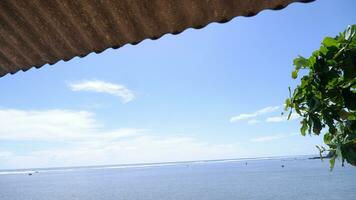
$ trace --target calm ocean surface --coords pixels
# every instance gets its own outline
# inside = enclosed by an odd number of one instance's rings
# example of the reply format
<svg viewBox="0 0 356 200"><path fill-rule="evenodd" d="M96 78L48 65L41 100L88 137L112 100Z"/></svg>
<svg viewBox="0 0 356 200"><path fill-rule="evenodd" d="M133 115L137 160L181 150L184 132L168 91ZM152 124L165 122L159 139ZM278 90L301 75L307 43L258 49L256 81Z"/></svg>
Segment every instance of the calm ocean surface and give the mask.
<svg viewBox="0 0 356 200"><path fill-rule="evenodd" d="M203 162L183 163L160 165L145 165L133 167L108 167L42 170L30 176L26 173L21 173L17 171L0 171L0 200L7 200L141 200L228 200L232 199L271 200L356 200L356 168L349 166L341 167L338 163L333 172L329 172L328 161L300 159L277 159L273 160L255 160L245 161Z"/></svg>

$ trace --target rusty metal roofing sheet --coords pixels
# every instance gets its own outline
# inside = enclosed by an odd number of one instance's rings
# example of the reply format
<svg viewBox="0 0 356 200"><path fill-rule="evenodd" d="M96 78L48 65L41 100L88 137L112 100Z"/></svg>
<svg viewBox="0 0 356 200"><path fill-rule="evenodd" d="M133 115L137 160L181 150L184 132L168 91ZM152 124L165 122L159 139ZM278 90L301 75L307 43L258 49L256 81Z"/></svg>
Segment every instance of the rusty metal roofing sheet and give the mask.
<svg viewBox="0 0 356 200"><path fill-rule="evenodd" d="M313 0L0 0L0 77L9 73L13 74L20 70L26 71L32 67L40 67L45 64L53 64L61 60L67 61L76 56L82 57L92 52L99 53L108 48L118 48L126 44L136 44L147 38L156 39L167 33L177 34L188 28L201 28L212 22L226 22L237 16L252 16L265 9L281 9L294 2L309 2Z"/></svg>

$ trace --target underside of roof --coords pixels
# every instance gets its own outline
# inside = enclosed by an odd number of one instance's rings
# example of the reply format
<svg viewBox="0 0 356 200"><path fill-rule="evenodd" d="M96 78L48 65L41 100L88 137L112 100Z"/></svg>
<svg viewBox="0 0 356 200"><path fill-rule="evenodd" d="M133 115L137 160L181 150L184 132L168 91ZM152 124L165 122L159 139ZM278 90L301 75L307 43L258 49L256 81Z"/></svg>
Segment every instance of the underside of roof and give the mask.
<svg viewBox="0 0 356 200"><path fill-rule="evenodd" d="M25 71L33 67L40 67L48 63L53 64L61 60L67 61L76 56L83 57L92 52L100 53L108 48L118 48L126 44L136 44L147 38L156 39L167 33L177 34L188 28L201 28L212 22L226 22L237 16L253 16L263 10L268 9L276 10L281 9L294 2L310 2L314 0L0 0L0 77L9 73L13 74L21 70Z"/></svg>

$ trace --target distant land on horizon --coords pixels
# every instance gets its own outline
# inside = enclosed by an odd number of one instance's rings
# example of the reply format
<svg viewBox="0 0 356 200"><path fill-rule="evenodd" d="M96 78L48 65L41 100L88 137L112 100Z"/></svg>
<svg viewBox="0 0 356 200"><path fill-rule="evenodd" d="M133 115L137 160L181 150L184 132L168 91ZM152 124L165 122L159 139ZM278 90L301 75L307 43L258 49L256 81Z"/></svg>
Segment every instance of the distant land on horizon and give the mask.
<svg viewBox="0 0 356 200"><path fill-rule="evenodd" d="M237 158L216 159L204 160L196 160L180 161L164 162L142 163L115 164L103 165L76 166L55 167L43 168L31 168L9 169L0 169L0 175L6 172L12 173L10 172L26 173L45 170L46 171L65 170L69 169L73 170L78 169L94 169L117 168L123 168L138 167L153 166L151 167L158 166L166 165L187 164L201 163L218 162L231 162L261 160L272 160L283 159L285 162L285 159L315 159L320 158L319 155L312 154L310 155L303 155L283 156L279 156L259 157Z"/></svg>

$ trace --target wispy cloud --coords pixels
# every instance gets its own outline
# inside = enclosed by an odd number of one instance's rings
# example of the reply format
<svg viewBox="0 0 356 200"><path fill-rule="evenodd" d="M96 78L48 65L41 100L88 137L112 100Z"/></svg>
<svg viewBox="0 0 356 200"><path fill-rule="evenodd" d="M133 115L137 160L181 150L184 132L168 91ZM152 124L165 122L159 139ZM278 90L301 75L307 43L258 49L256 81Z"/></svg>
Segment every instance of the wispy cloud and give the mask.
<svg viewBox="0 0 356 200"><path fill-rule="evenodd" d="M281 116L268 117L266 120L266 122L272 122L276 123L280 122L284 122L288 121L288 115L279 115ZM290 121L291 120L299 119L301 117L298 114L294 113L292 113L290 117Z"/></svg>
<svg viewBox="0 0 356 200"><path fill-rule="evenodd" d="M252 119L246 122L251 125L255 124L260 123L260 121L255 119Z"/></svg>
<svg viewBox="0 0 356 200"><path fill-rule="evenodd" d="M0 159L8 158L12 156L12 153L10 152L4 151L0 151Z"/></svg>
<svg viewBox="0 0 356 200"><path fill-rule="evenodd" d="M101 93L105 93L116 96L120 97L124 103L126 103L132 101L135 97L134 93L123 85L102 81L96 80L92 80L94 81L83 81L75 83L69 83L68 85L72 91L85 91Z"/></svg>
<svg viewBox="0 0 356 200"><path fill-rule="evenodd" d="M121 128L109 130L96 119L93 113L85 111L62 110L58 109L54 110L38 110L0 109L0 142L34 142L38 145L35 150L26 148L26 152L13 152L3 147L0 147L0 168L13 168L52 167L80 165L94 165L152 162L206 159L211 159L235 157L245 150L233 143L227 144L213 144L200 141L193 137L175 136L172 133L158 136L151 130L132 128Z"/></svg>
<svg viewBox="0 0 356 200"><path fill-rule="evenodd" d="M15 140L48 141L79 141L101 139L106 139L108 140L131 136L141 131L140 129L120 129L108 131L105 131L100 123L96 121L92 113L85 111L77 111L56 109L52 110L30 110L8 109L2 109L0 112L0 140Z"/></svg>
<svg viewBox="0 0 356 200"><path fill-rule="evenodd" d="M293 133L289 134L284 134L274 135L264 136L258 137L251 139L251 142L265 142L270 141L277 140L290 137L292 136L299 135L296 133Z"/></svg>
<svg viewBox="0 0 356 200"><path fill-rule="evenodd" d="M231 123L235 123L241 121L251 119L265 114L273 112L279 109L281 107L277 106L268 106L270 107L266 107L251 113L240 114L232 117L231 116L230 121Z"/></svg>

